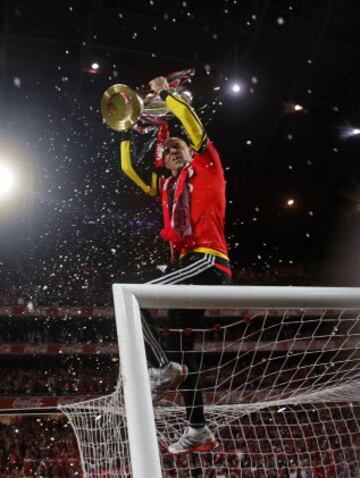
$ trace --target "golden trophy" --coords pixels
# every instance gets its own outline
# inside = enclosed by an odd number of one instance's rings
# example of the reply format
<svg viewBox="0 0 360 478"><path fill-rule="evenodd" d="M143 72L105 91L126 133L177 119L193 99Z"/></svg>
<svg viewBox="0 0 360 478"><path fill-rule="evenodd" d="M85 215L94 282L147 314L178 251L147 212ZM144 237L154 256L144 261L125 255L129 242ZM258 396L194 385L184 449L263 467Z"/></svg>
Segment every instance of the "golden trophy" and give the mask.
<svg viewBox="0 0 360 478"><path fill-rule="evenodd" d="M158 123L158 119L169 115L169 111L165 102L155 93L151 92L144 95L140 95L128 86L123 84L116 84L109 87L104 93L101 100L101 114L104 121L110 128L116 131L126 131L134 127L140 120L146 123ZM194 74L194 70L185 70L168 76L170 89L179 94L188 102L191 103L191 93L181 88L181 84Z"/></svg>

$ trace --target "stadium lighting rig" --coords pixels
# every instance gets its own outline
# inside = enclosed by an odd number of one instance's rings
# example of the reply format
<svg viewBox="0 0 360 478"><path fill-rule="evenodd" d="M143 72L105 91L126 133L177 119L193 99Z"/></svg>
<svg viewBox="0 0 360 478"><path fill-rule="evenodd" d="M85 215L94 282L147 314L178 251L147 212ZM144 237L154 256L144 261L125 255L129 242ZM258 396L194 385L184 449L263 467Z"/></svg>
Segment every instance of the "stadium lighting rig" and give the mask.
<svg viewBox="0 0 360 478"><path fill-rule="evenodd" d="M84 68L84 71L91 74L97 74L101 71L99 62L93 61L88 67Z"/></svg>
<svg viewBox="0 0 360 478"><path fill-rule="evenodd" d="M284 110L285 114L289 114L306 113L306 111L303 105L295 102L291 100L284 103Z"/></svg>
<svg viewBox="0 0 360 478"><path fill-rule="evenodd" d="M341 138L344 139L348 139L355 136L360 136L360 128L352 127L344 127L346 128L342 128L341 134Z"/></svg>
<svg viewBox="0 0 360 478"><path fill-rule="evenodd" d="M229 82L228 89L229 92L234 95L242 95L246 90L246 86L242 80L236 79L234 79Z"/></svg>

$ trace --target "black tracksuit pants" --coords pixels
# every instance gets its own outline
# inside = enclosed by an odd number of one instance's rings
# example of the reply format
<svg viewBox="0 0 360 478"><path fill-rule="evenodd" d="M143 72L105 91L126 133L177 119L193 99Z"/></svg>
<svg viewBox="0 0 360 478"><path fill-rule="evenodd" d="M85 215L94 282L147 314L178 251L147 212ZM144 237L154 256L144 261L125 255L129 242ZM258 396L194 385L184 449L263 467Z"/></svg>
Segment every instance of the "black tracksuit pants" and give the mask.
<svg viewBox="0 0 360 478"><path fill-rule="evenodd" d="M182 358L190 370L187 378L182 385L184 389L183 394L187 417L190 425L201 426L207 423L204 416L202 392L198 390L199 373L199 367L193 353L185 352L193 350L194 340L193 335L186 337L175 334L171 334L167 337L165 350L159 341L155 329L152 318L147 310L142 310L142 321L147 359L151 366L157 368L165 365L170 361L180 362ZM184 258L169 266L163 274L160 270L140 270L131 278L134 283L163 284L229 285L232 279L223 269L229 269L228 261L210 254L192 252L187 254ZM170 309L168 313L168 327L172 329L197 328L205 311L198 309Z"/></svg>

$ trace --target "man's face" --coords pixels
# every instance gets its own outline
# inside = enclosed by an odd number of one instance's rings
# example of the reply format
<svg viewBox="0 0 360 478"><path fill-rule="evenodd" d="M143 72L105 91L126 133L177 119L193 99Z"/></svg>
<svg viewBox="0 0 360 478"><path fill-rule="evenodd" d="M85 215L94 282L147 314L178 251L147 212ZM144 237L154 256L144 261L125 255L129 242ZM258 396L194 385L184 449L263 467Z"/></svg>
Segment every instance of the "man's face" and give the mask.
<svg viewBox="0 0 360 478"><path fill-rule="evenodd" d="M176 176L183 166L192 159L189 147L181 138L170 138L165 142L163 155L165 167L170 170L173 175Z"/></svg>

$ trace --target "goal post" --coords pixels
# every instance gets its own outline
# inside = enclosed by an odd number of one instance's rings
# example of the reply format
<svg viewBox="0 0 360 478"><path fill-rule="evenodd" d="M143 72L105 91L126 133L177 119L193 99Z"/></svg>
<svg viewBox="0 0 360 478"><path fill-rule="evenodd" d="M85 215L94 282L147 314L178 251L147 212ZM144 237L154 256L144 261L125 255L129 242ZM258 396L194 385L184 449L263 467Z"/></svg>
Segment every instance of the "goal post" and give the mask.
<svg viewBox="0 0 360 478"><path fill-rule="evenodd" d="M161 478L161 466L151 396L149 379L140 314L139 304L136 296L124 287L114 284L113 289L115 314L121 367L121 373L123 377L123 389L127 423L132 471L134 478L146 478L150 476L154 478Z"/></svg>
<svg viewBox="0 0 360 478"><path fill-rule="evenodd" d="M301 472L301 477L348 478L360 475L360 288L211 286L185 285L113 284L113 292L120 359L120 369L115 391L109 395L58 407L68 418L77 436L84 478L176 478L190 477L215 478L277 478ZM196 363L194 385L188 383L166 394L153 409L141 319L140 308L157 309L225 309L225 313L217 316L215 311L206 315L202 324L180 329L168 323L163 328L160 317L157 331L167 353L175 355L184 364ZM187 390L200 391L203 396L207 423L221 444L216 451L175 457L168 453L168 445L181 435L187 425L183 396Z"/></svg>
<svg viewBox="0 0 360 478"><path fill-rule="evenodd" d="M292 287L260 287L218 286L113 284L113 291L122 376L124 381L124 395L133 478L144 478L150 476L154 478L162 477L150 389L140 316L140 307L164 309L171 308L294 308L302 309L307 308L319 309L336 308L360 308L360 288Z"/></svg>

